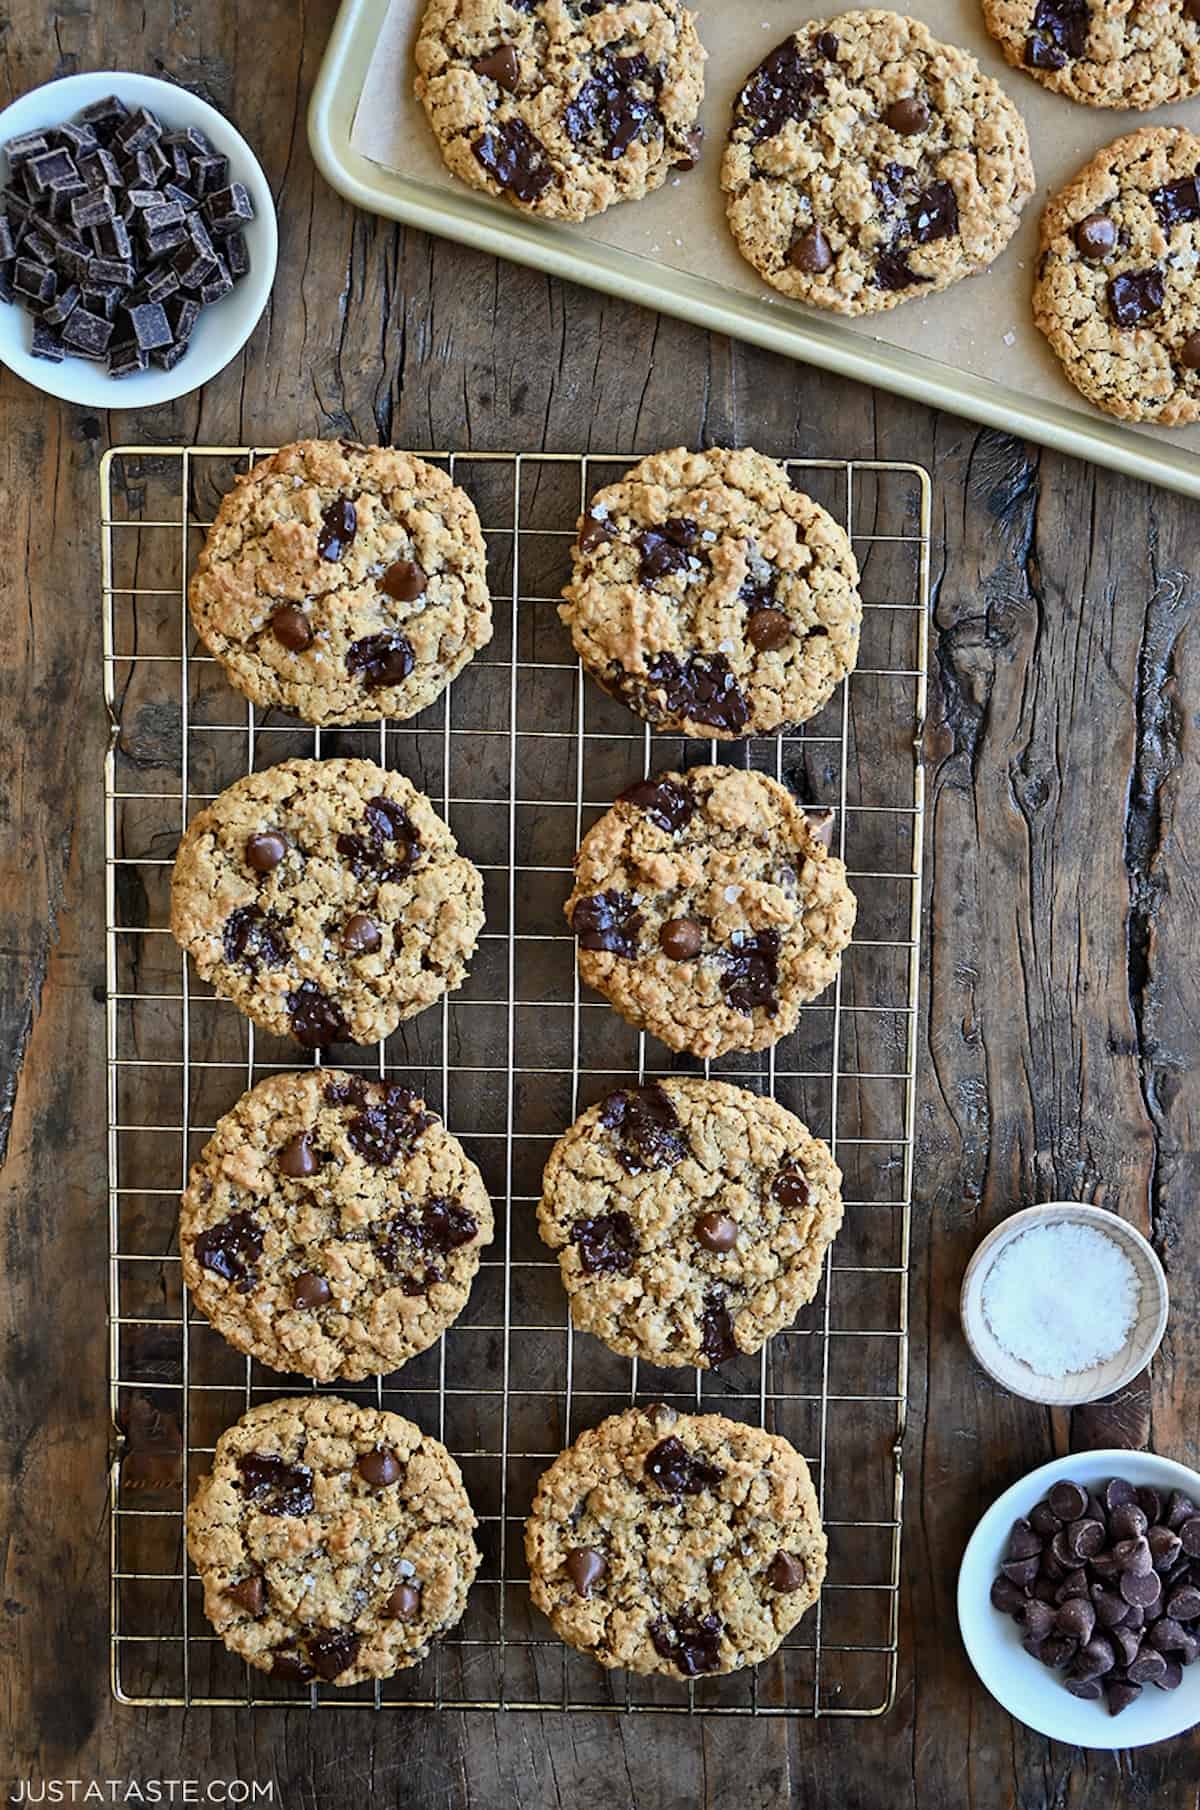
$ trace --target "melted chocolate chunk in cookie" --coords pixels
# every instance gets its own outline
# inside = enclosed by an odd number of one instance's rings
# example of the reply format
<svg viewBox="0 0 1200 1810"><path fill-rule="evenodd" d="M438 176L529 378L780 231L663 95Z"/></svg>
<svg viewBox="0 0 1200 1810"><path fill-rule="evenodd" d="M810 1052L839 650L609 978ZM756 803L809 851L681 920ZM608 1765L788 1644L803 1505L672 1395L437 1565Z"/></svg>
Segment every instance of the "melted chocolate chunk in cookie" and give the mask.
<svg viewBox="0 0 1200 1810"><path fill-rule="evenodd" d="M294 1643L274 1649L271 1671L272 1676L288 1682L309 1682L317 1674Z"/></svg>
<svg viewBox="0 0 1200 1810"><path fill-rule="evenodd" d="M1110 280L1107 291L1110 308L1117 325L1123 327L1133 326L1161 310L1165 299L1165 286L1163 274L1156 266L1145 270L1119 275Z"/></svg>
<svg viewBox="0 0 1200 1810"><path fill-rule="evenodd" d="M349 1038L349 1028L341 1008L313 981L305 979L297 991L288 994L286 1000L293 1037L306 1048L321 1048Z"/></svg>
<svg viewBox="0 0 1200 1810"><path fill-rule="evenodd" d="M375 1167L387 1167L409 1153L431 1121L427 1112L415 1110L415 1097L411 1091L401 1086L381 1087L377 1102L364 1108L350 1123L347 1130L347 1140L356 1153Z"/></svg>
<svg viewBox="0 0 1200 1810"><path fill-rule="evenodd" d="M767 929L745 937L725 955L721 984L727 1003L734 1010L748 1014L758 1007L764 1008L770 1016L774 1016L778 1008L778 961L780 938L778 930Z"/></svg>
<svg viewBox="0 0 1200 1810"><path fill-rule="evenodd" d="M251 1214L239 1210L195 1237L193 1248L197 1262L207 1270L236 1284L240 1293L247 1293L255 1286L257 1275L255 1266L262 1253L264 1238L263 1228Z"/></svg>
<svg viewBox="0 0 1200 1810"><path fill-rule="evenodd" d="M660 653L650 665L647 674L649 688L663 691L668 713L737 735L744 729L749 718L748 705L725 656L694 654L683 663L672 653Z"/></svg>
<svg viewBox="0 0 1200 1810"><path fill-rule="evenodd" d="M352 643L346 651L345 661L347 672L361 675L364 686L368 691L401 684L414 670L415 657L411 644L405 636L393 631L385 631L364 637Z"/></svg>
<svg viewBox="0 0 1200 1810"><path fill-rule="evenodd" d="M502 43L496 49L474 62L472 66L475 73L494 82L506 92L512 93L518 88L520 77L520 63L518 53L512 44Z"/></svg>
<svg viewBox="0 0 1200 1810"><path fill-rule="evenodd" d="M571 925L580 947L588 950L609 952L628 958L635 957L638 949L638 935L644 921L631 895L614 890L580 899L573 909Z"/></svg>
<svg viewBox="0 0 1200 1810"><path fill-rule="evenodd" d="M577 536L577 547L579 552L585 555L594 551L602 545L616 538L616 529L607 518L589 513L585 515Z"/></svg>
<svg viewBox="0 0 1200 1810"><path fill-rule="evenodd" d="M1168 231L1177 224L1193 222L1200 218L1200 183L1193 177L1176 180L1151 191L1150 198L1163 228Z"/></svg>
<svg viewBox="0 0 1200 1810"><path fill-rule="evenodd" d="M251 975L256 974L260 964L273 968L285 965L289 955L284 921L272 912L264 912L260 906L254 904L235 908L224 925L222 940L226 961L243 967Z"/></svg>
<svg viewBox="0 0 1200 1810"><path fill-rule="evenodd" d="M609 56L601 62L595 75L583 84L564 113L564 127L574 145L598 137L609 161L616 161L644 131L648 122L659 123L660 117L653 101L638 92L638 86L656 88L658 84L646 56L639 52L626 56Z"/></svg>
<svg viewBox="0 0 1200 1810"><path fill-rule="evenodd" d="M380 1260L389 1271L396 1273L403 1271L405 1258L404 1247L416 1254L425 1266L423 1280L408 1274L403 1291L413 1296L423 1293L443 1277L435 1260L472 1241L478 1233L478 1222L471 1213L452 1200L438 1198L425 1203L418 1214L415 1207L398 1214L391 1220L382 1239L377 1241L376 1248Z"/></svg>
<svg viewBox="0 0 1200 1810"><path fill-rule="evenodd" d="M1025 63L1032 68L1057 70L1083 54L1087 44L1090 23L1089 0L1039 0L1032 21L1032 29L1025 46Z"/></svg>
<svg viewBox="0 0 1200 1810"><path fill-rule="evenodd" d="M487 131L473 146L475 158L500 187L524 202L533 203L553 180L553 171L546 158L544 146L520 119L510 119Z"/></svg>
<svg viewBox="0 0 1200 1810"><path fill-rule="evenodd" d="M630 1175L668 1168L690 1155L690 1149L669 1096L658 1083L650 1083L638 1088L615 1092L606 1098L601 1108L600 1122L617 1136L619 1160Z"/></svg>
<svg viewBox="0 0 1200 1810"><path fill-rule="evenodd" d="M387 797L380 795L368 801L361 830L357 834L339 833L336 844L337 852L347 860L356 879L370 874L377 874L380 884L397 883L411 871L420 853L419 837L404 808Z"/></svg>
<svg viewBox="0 0 1200 1810"><path fill-rule="evenodd" d="M359 1636L347 1630L323 1629L310 1635L307 1643L310 1660L320 1677L328 1682L335 1680L340 1674L353 1666L361 1644Z"/></svg>
<svg viewBox="0 0 1200 1810"><path fill-rule="evenodd" d="M696 522L688 518L670 518L659 526L645 528L637 538L640 557L639 582L644 587L650 587L660 578L688 569L696 555L694 551L699 532Z"/></svg>
<svg viewBox="0 0 1200 1810"><path fill-rule="evenodd" d="M886 291L896 291L932 280L914 271L901 255L893 253L884 253L878 258L875 274L875 286Z"/></svg>
<svg viewBox="0 0 1200 1810"><path fill-rule="evenodd" d="M715 1366L737 1355L739 1350L734 1334L732 1317L726 1305L724 1295L719 1291L713 1291L706 1298L701 1321L702 1348L711 1365Z"/></svg>
<svg viewBox="0 0 1200 1810"><path fill-rule="evenodd" d="M263 1513L276 1516L302 1516L311 1513L314 1507L313 1472L304 1464L290 1464L277 1454L251 1452L237 1459L244 1493Z"/></svg>
<svg viewBox="0 0 1200 1810"><path fill-rule="evenodd" d="M690 1452L678 1436L670 1435L654 1446L647 1454L644 1463L645 1473L669 1496L699 1495L704 1490L715 1488L724 1478L725 1471Z"/></svg>
<svg viewBox="0 0 1200 1810"><path fill-rule="evenodd" d="M684 1676L693 1677L717 1671L720 1665L720 1644L723 1624L715 1614L698 1617L685 1611L669 1616L661 1616L651 1623L649 1631L656 1650L662 1657L672 1661Z"/></svg>
<svg viewBox="0 0 1200 1810"><path fill-rule="evenodd" d="M777 134L789 120L802 120L808 116L814 99L827 93L825 75L803 56L794 39L790 37L777 47L752 74L742 89L735 104L735 121L750 127L756 141Z"/></svg>
<svg viewBox="0 0 1200 1810"><path fill-rule="evenodd" d="M908 215L909 229L916 244L925 244L950 236L959 230L957 198L952 184L945 181L937 181L930 184L919 194Z"/></svg>
<svg viewBox="0 0 1200 1810"><path fill-rule="evenodd" d="M578 1248L582 1268L588 1274L629 1274L640 1247L630 1216L621 1210L614 1213L577 1220L572 1230L572 1240Z"/></svg>
<svg viewBox="0 0 1200 1810"><path fill-rule="evenodd" d="M627 803L641 810L661 829L672 834L683 828L692 817L696 808L694 796L691 791L668 780L652 780L648 779L634 784L619 794L617 802Z"/></svg>
<svg viewBox="0 0 1200 1810"><path fill-rule="evenodd" d="M332 562L340 560L353 542L357 531L357 512L354 504L349 498L341 497L328 506L322 516L322 525L318 535L318 554L322 559Z"/></svg>

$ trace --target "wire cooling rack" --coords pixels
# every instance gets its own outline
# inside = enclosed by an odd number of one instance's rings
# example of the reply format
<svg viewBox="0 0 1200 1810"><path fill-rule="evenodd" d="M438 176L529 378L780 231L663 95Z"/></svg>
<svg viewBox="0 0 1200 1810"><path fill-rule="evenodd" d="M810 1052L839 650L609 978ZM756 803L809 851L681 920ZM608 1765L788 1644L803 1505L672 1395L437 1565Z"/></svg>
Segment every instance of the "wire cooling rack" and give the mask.
<svg viewBox="0 0 1200 1810"><path fill-rule="evenodd" d="M866 607L859 669L801 734L728 746L654 736L581 674L555 612L577 515L590 493L628 467L630 459L558 454L429 454L474 496L486 530L496 636L437 703L412 721L325 733L250 708L197 646L185 606L188 574L220 495L264 448L118 446L101 466L104 682L112 729L106 764L107 1037L111 1365L112 1686L121 1702L167 1706L307 1703L315 1707L578 1710L764 1716L875 1716L890 1706L896 1684L924 789L920 747L926 697L930 483L920 466L880 462L788 461L793 481L828 507L853 535ZM423 1664L374 1687L289 1686L243 1666L213 1636L183 1544L183 1509L220 1433L253 1402L313 1386L235 1354L187 1304L176 1245L178 1190L217 1118L263 1075L308 1061L294 1045L267 1037L190 973L167 928L171 858L188 819L237 776L296 755L364 754L402 770L433 799L484 876L488 925L464 989L340 1066L397 1076L427 1096L479 1165L495 1201L498 1234L461 1318L436 1346L394 1375L335 1391L410 1415L456 1454L479 1517L483 1563L464 1618ZM549 1147L576 1114L613 1087L651 1074L709 1072L775 1095L831 1143L845 1174L846 1217L816 1297L789 1331L709 1374L624 1361L570 1326L556 1262L536 1238L534 1208ZM538 1474L586 1426L630 1403L657 1399L727 1413L787 1435L810 1460L830 1540L829 1578L821 1599L774 1657L750 1672L686 1682L607 1672L558 1643L528 1598L521 1528ZM562 907L579 838L622 788L647 772L720 759L782 777L807 806L835 808L834 837L860 901L857 934L837 983L773 1051L705 1064L672 1054L580 989ZM147 1403L182 1450L144 1454Z"/></svg>

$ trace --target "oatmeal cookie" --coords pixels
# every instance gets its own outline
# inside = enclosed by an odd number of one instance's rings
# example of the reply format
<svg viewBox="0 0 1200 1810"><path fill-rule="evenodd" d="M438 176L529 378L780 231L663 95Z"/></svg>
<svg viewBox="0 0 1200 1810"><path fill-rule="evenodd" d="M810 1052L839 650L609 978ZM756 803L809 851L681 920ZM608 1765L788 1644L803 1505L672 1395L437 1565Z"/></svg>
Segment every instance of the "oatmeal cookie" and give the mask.
<svg viewBox="0 0 1200 1810"><path fill-rule="evenodd" d="M1200 93L1200 0L1068 0L982 0L985 23L1011 65L1025 70L1042 84L1079 102L1094 106L1148 109Z"/></svg>

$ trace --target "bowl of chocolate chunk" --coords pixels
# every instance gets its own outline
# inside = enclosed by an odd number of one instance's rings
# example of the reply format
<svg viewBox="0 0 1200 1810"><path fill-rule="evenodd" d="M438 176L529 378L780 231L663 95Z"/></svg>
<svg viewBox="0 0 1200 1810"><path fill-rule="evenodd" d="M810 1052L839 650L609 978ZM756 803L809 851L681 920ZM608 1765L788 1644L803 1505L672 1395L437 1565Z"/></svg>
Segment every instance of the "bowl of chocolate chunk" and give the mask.
<svg viewBox="0 0 1200 1810"><path fill-rule="evenodd" d="M1200 1473L1148 1452L1110 1449L1068 1455L1036 1470L1004 1492L981 1519L964 1553L958 1584L958 1617L966 1650L983 1684L1011 1714L1044 1736L1100 1750L1139 1746L1174 1736L1200 1720Z"/></svg>
<svg viewBox="0 0 1200 1810"><path fill-rule="evenodd" d="M974 1357L994 1380L1023 1398L1050 1406L1077 1406L1120 1391L1149 1363L1165 1331L1169 1305L1166 1277L1155 1251L1139 1231L1112 1211L1079 1202L1052 1202L1015 1213L979 1245L965 1271L960 1306L964 1334Z"/></svg>
<svg viewBox="0 0 1200 1810"><path fill-rule="evenodd" d="M169 401L204 384L237 355L263 312L276 271L277 237L274 203L264 173L246 142L217 110L189 91L145 75L106 71L61 78L29 92L0 113L0 362L49 394L87 407L139 409Z"/></svg>

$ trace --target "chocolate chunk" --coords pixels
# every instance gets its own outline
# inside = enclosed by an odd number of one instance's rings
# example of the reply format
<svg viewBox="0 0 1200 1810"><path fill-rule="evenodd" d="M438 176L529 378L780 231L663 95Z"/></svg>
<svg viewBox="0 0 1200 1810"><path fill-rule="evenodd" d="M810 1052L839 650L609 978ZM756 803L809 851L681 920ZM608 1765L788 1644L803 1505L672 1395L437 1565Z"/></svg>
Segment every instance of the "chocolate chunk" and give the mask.
<svg viewBox="0 0 1200 1810"><path fill-rule="evenodd" d="M149 109L142 107L127 115L116 131L115 142L128 154L147 149L158 142L163 134L163 127L157 118Z"/></svg>
<svg viewBox="0 0 1200 1810"><path fill-rule="evenodd" d="M268 831L255 834L248 838L244 850L246 862L251 868L260 873L269 873L284 860L287 850L287 840L280 832Z"/></svg>
<svg viewBox="0 0 1200 1810"><path fill-rule="evenodd" d="M750 1014L756 1009L764 1009L770 1018L778 1012L778 964L780 933L774 929L764 929L752 935L745 935L724 957L720 983L727 1003L734 1011Z"/></svg>
<svg viewBox="0 0 1200 1810"><path fill-rule="evenodd" d="M327 1304L332 1298L332 1292L328 1280L315 1272L308 1271L297 1276L292 1286L292 1306L298 1310L314 1310Z"/></svg>
<svg viewBox="0 0 1200 1810"><path fill-rule="evenodd" d="M354 914L347 921L342 931L341 942L343 949L351 955L374 953L382 946L382 933L373 919L363 914Z"/></svg>
<svg viewBox="0 0 1200 1810"><path fill-rule="evenodd" d="M694 960L703 946L704 934L702 926L693 919L677 918L666 921L661 927L659 933L659 944L664 954L674 961Z"/></svg>
<svg viewBox="0 0 1200 1810"><path fill-rule="evenodd" d="M151 351L171 343L173 336L162 304L148 301L127 307L125 311L135 342L145 351Z"/></svg>
<svg viewBox="0 0 1200 1810"><path fill-rule="evenodd" d="M309 1177L318 1172L321 1165L319 1158L310 1145L308 1132L301 1132L295 1136L280 1150L278 1160L280 1171L289 1178L297 1179Z"/></svg>
<svg viewBox="0 0 1200 1810"><path fill-rule="evenodd" d="M652 1082L641 1087L611 1093L601 1104L600 1123L615 1133L618 1142L618 1156L623 1166L630 1175L672 1167L692 1153L680 1127L677 1115L668 1095L660 1085Z"/></svg>
<svg viewBox="0 0 1200 1810"><path fill-rule="evenodd" d="M261 1574L252 1574L226 1589L225 1594L254 1620L260 1618L266 1606L266 1589L264 1580Z"/></svg>
<svg viewBox="0 0 1200 1810"><path fill-rule="evenodd" d="M287 1006L293 1035L305 1048L321 1048L349 1038L349 1028L340 1007L324 993L322 989L310 980L305 980L297 991L287 995Z"/></svg>
<svg viewBox="0 0 1200 1810"><path fill-rule="evenodd" d="M403 1467L394 1451L385 1447L379 1447L358 1457L355 1468L364 1481L376 1488L384 1488L395 1484L403 1473Z"/></svg>
<svg viewBox="0 0 1200 1810"><path fill-rule="evenodd" d="M1122 274L1110 279L1107 288L1109 305L1116 323L1122 327L1133 326L1162 309L1165 297L1165 285L1162 272L1155 266L1142 271Z"/></svg>
<svg viewBox="0 0 1200 1810"><path fill-rule="evenodd" d="M1183 369L1191 371L1200 369L1200 332L1195 332L1188 336L1181 345L1178 354L1178 361Z"/></svg>
<svg viewBox="0 0 1200 1810"><path fill-rule="evenodd" d="M885 124L899 135L910 136L925 130L929 123L930 117L928 108L920 98L914 95L907 95L891 103L885 110L883 116Z"/></svg>
<svg viewBox="0 0 1200 1810"><path fill-rule="evenodd" d="M699 162L703 146L704 130L702 126L696 125L685 134L683 144L683 154L674 160L671 168L683 173L693 170Z"/></svg>
<svg viewBox="0 0 1200 1810"><path fill-rule="evenodd" d="M411 1581L402 1581L395 1586L382 1610L383 1615L388 1618L405 1621L414 1619L420 1611L422 1594L421 1586Z"/></svg>
<svg viewBox="0 0 1200 1810"><path fill-rule="evenodd" d="M503 43L487 55L476 60L472 66L475 73L496 83L500 88L509 93L516 92L520 78L520 60L517 52L511 44Z"/></svg>
<svg viewBox="0 0 1200 1810"><path fill-rule="evenodd" d="M61 338L57 332L40 321L35 321L32 333L30 349L33 356L54 363L62 363L65 356L66 349Z"/></svg>
<svg viewBox="0 0 1200 1810"><path fill-rule="evenodd" d="M659 1617L650 1624L649 1631L656 1650L662 1657L671 1660L685 1677L693 1677L718 1670L720 1665L720 1646L722 1624L717 1616L709 1614L699 1618L686 1611L666 1617Z"/></svg>
<svg viewBox="0 0 1200 1810"><path fill-rule="evenodd" d="M695 797L689 789L672 781L647 779L636 783L619 794L616 802L628 804L643 811L656 826L669 833L675 834L689 822L696 809Z"/></svg>
<svg viewBox="0 0 1200 1810"><path fill-rule="evenodd" d="M792 1165L778 1171L771 1185L771 1194L788 1212L800 1211L809 1202L810 1192L806 1177L799 1167Z"/></svg>
<svg viewBox="0 0 1200 1810"><path fill-rule="evenodd" d="M472 147L476 159L501 188L525 203L533 203L553 180L553 171L545 155L545 148L520 119L509 119L488 130Z"/></svg>
<svg viewBox="0 0 1200 1810"><path fill-rule="evenodd" d="M877 260L874 280L876 287L889 292L898 291L914 285L929 282L930 278L914 271L899 253L883 253Z"/></svg>
<svg viewBox="0 0 1200 1810"><path fill-rule="evenodd" d="M644 1462L645 1473L666 1494L675 1498L700 1494L704 1490L713 1489L723 1480L725 1473L698 1455L690 1453L678 1436L671 1435L656 1444L648 1453Z"/></svg>
<svg viewBox="0 0 1200 1810"><path fill-rule="evenodd" d="M1200 218L1200 188L1195 177L1177 179L1150 192L1150 199L1164 229L1169 230L1177 224L1193 222Z"/></svg>
<svg viewBox="0 0 1200 1810"><path fill-rule="evenodd" d="M594 65L595 72L578 90L562 115L565 130L573 145L598 137L609 161L616 161L643 132L649 122L661 123L661 117L652 99L638 92L638 85L654 87L650 66L644 54L636 53L628 56L609 55Z"/></svg>
<svg viewBox="0 0 1200 1810"><path fill-rule="evenodd" d="M271 1675L282 1680L292 1682L308 1682L316 1675L313 1668L294 1645L276 1648L272 1657Z"/></svg>
<svg viewBox="0 0 1200 1810"><path fill-rule="evenodd" d="M588 1274L629 1274L640 1247L630 1215L617 1209L613 1213L575 1220L570 1237L578 1250L582 1269Z"/></svg>
<svg viewBox="0 0 1200 1810"><path fill-rule="evenodd" d="M380 1083L374 1088L378 1096L373 1104L366 1105L350 1122L347 1131L347 1140L353 1150L367 1162L379 1168L392 1166L401 1156L410 1152L431 1122L430 1115L417 1107L416 1098L410 1090L402 1086Z"/></svg>
<svg viewBox="0 0 1200 1810"><path fill-rule="evenodd" d="M255 1266L262 1254L264 1239L263 1227L248 1211L239 1210L197 1235L193 1243L193 1250L197 1262L206 1270L236 1284L239 1292L248 1293L258 1280Z"/></svg>
<svg viewBox="0 0 1200 1810"><path fill-rule="evenodd" d="M401 684L415 668L415 656L411 643L402 634L385 631L361 638L349 646L345 661L347 672L362 674L365 689L372 690Z"/></svg>
<svg viewBox="0 0 1200 1810"><path fill-rule="evenodd" d="M14 266L12 283L15 290L38 305L51 302L57 291L57 279L54 272L33 258L18 258Z"/></svg>
<svg viewBox="0 0 1200 1810"><path fill-rule="evenodd" d="M582 1547L569 1550L565 1563L567 1572L578 1596L585 1599L590 1597L593 1589L607 1574L608 1566L603 1554L592 1548Z"/></svg>
<svg viewBox="0 0 1200 1810"><path fill-rule="evenodd" d="M727 1215L714 1210L699 1216L694 1223L694 1235L704 1249L716 1254L725 1254L735 1247L738 1236L737 1223Z"/></svg>
<svg viewBox="0 0 1200 1810"><path fill-rule="evenodd" d="M1027 67L1057 70L1081 56L1086 48L1090 23L1088 0L1039 0L1033 16L1031 32L1026 41L1024 59Z"/></svg>
<svg viewBox="0 0 1200 1810"><path fill-rule="evenodd" d="M394 600L407 602L414 601L425 593L427 586L427 575L418 562L406 559L399 559L390 564L379 581L380 589Z"/></svg>
<svg viewBox="0 0 1200 1810"><path fill-rule="evenodd" d="M814 100L827 92L825 75L803 56L794 38L789 38L774 49L750 76L737 97L734 110L736 124L750 127L755 142L775 135L791 120L802 120L808 117Z"/></svg>
<svg viewBox="0 0 1200 1810"><path fill-rule="evenodd" d="M274 1516L304 1516L312 1512L314 1505L313 1480L312 1471L302 1463L289 1463L277 1454L251 1452L240 1457L237 1462L241 1474L243 1492L262 1512Z"/></svg>
<svg viewBox="0 0 1200 1810"><path fill-rule="evenodd" d="M671 518L660 525L644 529L637 538L639 553L639 583L644 587L652 586L658 579L689 568L696 555L693 551L700 532L696 522L688 518Z"/></svg>
<svg viewBox="0 0 1200 1810"><path fill-rule="evenodd" d="M647 673L648 689L662 692L667 713L737 735L745 728L749 715L747 703L724 654L690 656L682 666L675 654L661 652L649 666Z"/></svg>
<svg viewBox="0 0 1200 1810"><path fill-rule="evenodd" d="M917 244L926 244L957 233L959 226L957 198L952 183L939 181L931 184L919 194L908 215L910 233Z"/></svg>
<svg viewBox="0 0 1200 1810"><path fill-rule="evenodd" d="M285 923L273 912L265 912L256 904L236 908L226 921L223 932L223 950L227 962L240 966L253 976L261 964L269 968L281 967L288 961L288 948Z"/></svg>
<svg viewBox="0 0 1200 1810"><path fill-rule="evenodd" d="M715 1290L706 1297L701 1317L701 1347L710 1364L715 1367L738 1355L740 1350L735 1337L732 1317L722 1294Z"/></svg>
<svg viewBox="0 0 1200 1810"><path fill-rule="evenodd" d="M791 623L785 612L775 608L765 607L752 611L746 622L746 635L752 646L759 652L775 651L784 646L791 637L792 631Z"/></svg>
<svg viewBox="0 0 1200 1810"><path fill-rule="evenodd" d="M323 1680L331 1682L354 1665L360 1648L360 1637L351 1631L324 1629L309 1635L307 1643L310 1660Z"/></svg>
<svg viewBox="0 0 1200 1810"><path fill-rule="evenodd" d="M600 546L615 538L616 530L608 519L588 512L583 518L579 531L576 544L579 552L585 555L594 551Z"/></svg>
<svg viewBox="0 0 1200 1810"><path fill-rule="evenodd" d="M357 513L353 500L343 496L330 503L323 512L317 542L318 557L330 562L342 559L354 540L357 532Z"/></svg>
<svg viewBox="0 0 1200 1810"><path fill-rule="evenodd" d="M254 209L247 189L241 182L233 181L226 188L215 189L205 194L202 205L205 218L213 233L222 234L240 229L242 225L254 219Z"/></svg>
<svg viewBox="0 0 1200 1810"><path fill-rule="evenodd" d="M581 948L596 951L607 951L630 959L637 954L638 935L643 923L642 914L637 909L631 895L614 890L609 890L601 894L588 896L577 901L572 912L571 926Z"/></svg>

